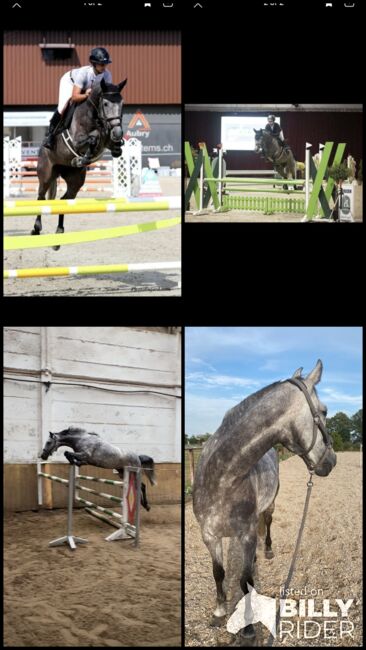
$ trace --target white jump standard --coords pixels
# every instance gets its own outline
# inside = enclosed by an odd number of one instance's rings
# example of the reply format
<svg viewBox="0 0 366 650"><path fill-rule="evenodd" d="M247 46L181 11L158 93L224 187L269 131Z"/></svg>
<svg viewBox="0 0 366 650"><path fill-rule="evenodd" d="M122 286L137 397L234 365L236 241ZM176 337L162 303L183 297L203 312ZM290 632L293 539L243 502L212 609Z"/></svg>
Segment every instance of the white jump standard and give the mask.
<svg viewBox="0 0 366 650"><path fill-rule="evenodd" d="M68 480L57 477L40 471L40 462L38 465L38 499L40 506L43 503L41 477L49 479L53 481L68 485L68 511L67 534L64 536L48 543L50 547L57 546L64 544L68 544L73 551L77 544L87 543L89 541L83 538L74 536L72 533L73 507L73 503L75 482L75 466L70 464L69 469L69 478Z"/></svg>
<svg viewBox="0 0 366 650"><path fill-rule="evenodd" d="M118 530L106 537L106 541L114 541L120 539L124 539L135 538L135 547L138 547L139 539L140 503L141 499L141 468L135 467L124 467L124 478L123 482L106 479L102 479L78 474L77 468L75 491L75 500L85 505L88 513L113 525L118 527ZM122 493L122 498L117 497L88 488L79 484L79 480L86 480L120 486L123 488ZM121 505L122 510L120 514L107 509L92 502L85 500L79 496L79 490L85 491L116 502ZM95 512L95 509L119 520L118 524Z"/></svg>
<svg viewBox="0 0 366 650"><path fill-rule="evenodd" d="M88 543L86 539L74 536L72 532L73 506L74 499L86 506L85 510L90 514L118 528L119 529L107 537L105 541L113 541L134 538L134 547L138 547L139 542L140 522L141 482L141 467L128 466L124 468L124 474L123 481L117 481L81 475L77 466L70 464L69 469L69 480L41 471L42 463L38 461L37 466L38 488L38 504L43 505L42 477L68 486L68 513L67 534L49 543L49 546L56 546L67 543L73 551L78 543ZM79 490L84 491L115 502L121 506L121 514L115 512L84 499L79 496ZM79 485L80 480L85 480L122 487L122 495L119 497ZM94 511L95 509L108 515L112 520ZM118 522L113 521L114 517Z"/></svg>

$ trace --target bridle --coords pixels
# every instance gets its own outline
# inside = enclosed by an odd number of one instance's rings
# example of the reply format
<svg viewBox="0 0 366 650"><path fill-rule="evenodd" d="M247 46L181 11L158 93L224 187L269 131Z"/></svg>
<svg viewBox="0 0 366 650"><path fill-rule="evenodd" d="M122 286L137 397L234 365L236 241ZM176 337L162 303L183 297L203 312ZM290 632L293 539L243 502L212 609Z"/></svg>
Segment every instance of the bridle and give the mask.
<svg viewBox="0 0 366 650"><path fill-rule="evenodd" d="M114 127L115 125L112 127L111 122L118 121L118 124L121 128L122 124L123 100L120 96L121 101L119 115L117 116L107 117L105 111L102 99L107 95L115 95L118 93L115 91L107 91L102 93L98 102L98 107L94 102L90 95L88 97L86 101L92 104L97 113L97 117L106 129L107 131Z"/></svg>
<svg viewBox="0 0 366 650"><path fill-rule="evenodd" d="M308 460L310 470L313 471L321 465L329 449L332 448L333 441L321 419L319 414L314 405L305 383L299 379L295 378L286 380L298 387L304 394L309 405L313 418L313 437L312 442L309 448L301 454L299 454L300 458L306 456L313 448L316 441L318 429L320 430L326 448L320 459L315 465Z"/></svg>

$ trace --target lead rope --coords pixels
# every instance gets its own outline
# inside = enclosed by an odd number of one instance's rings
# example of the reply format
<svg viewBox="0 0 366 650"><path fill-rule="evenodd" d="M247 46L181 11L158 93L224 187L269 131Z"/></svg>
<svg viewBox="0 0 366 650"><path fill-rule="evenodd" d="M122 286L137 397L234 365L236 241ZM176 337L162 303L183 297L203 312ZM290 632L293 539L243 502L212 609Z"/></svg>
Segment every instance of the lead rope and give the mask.
<svg viewBox="0 0 366 650"><path fill-rule="evenodd" d="M308 490L307 491L303 514L301 524L299 530L295 549L289 571L284 587L284 593L286 596L286 592L289 587L296 563L297 555L300 545L306 517L310 500L311 490L313 486L312 478L313 478L314 471L310 471L310 477L307 483ZM279 605L276 615L276 633L279 623L281 606ZM272 646L274 641L274 637L270 634L269 640L267 644L268 647Z"/></svg>

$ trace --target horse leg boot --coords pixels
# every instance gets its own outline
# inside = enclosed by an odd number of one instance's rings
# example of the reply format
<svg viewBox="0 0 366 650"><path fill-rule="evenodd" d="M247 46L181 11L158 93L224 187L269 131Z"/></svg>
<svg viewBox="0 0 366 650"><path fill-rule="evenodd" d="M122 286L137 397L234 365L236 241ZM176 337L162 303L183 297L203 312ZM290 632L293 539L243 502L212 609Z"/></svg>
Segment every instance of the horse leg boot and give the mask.
<svg viewBox="0 0 366 650"><path fill-rule="evenodd" d="M241 535L240 540L243 551L244 562L242 575L240 581L241 589L245 597L249 592L248 584L254 587L253 573L254 557L255 557L257 541L257 522L253 522L248 528L245 533ZM245 640L256 638L255 630L251 622L253 619L253 613L250 600L246 599L245 605L244 618L245 625L240 634Z"/></svg>
<svg viewBox="0 0 366 650"><path fill-rule="evenodd" d="M217 598L216 607L209 625L217 627L224 624L226 616L226 594L223 587L223 583L225 576L225 572L223 566L223 552L222 539L209 534L203 531L203 540L211 554L213 569L213 574L216 584Z"/></svg>

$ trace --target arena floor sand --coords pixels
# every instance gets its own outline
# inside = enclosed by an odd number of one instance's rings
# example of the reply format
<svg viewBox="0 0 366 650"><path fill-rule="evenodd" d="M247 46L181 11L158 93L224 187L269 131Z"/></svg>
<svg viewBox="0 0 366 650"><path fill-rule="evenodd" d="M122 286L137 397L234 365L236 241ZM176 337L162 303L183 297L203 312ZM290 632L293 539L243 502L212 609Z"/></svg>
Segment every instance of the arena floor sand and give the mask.
<svg viewBox="0 0 366 650"><path fill-rule="evenodd" d="M150 513L142 512L140 548L135 551L132 540L108 542L104 539L114 528L88 515L81 508L74 511L74 534L88 539L90 543L78 546L74 552L66 546L50 548L48 542L66 533L67 513L63 510L14 513L5 517L4 610L4 646L28 647L92 647L181 646L181 548L180 505L152 506Z"/></svg>

